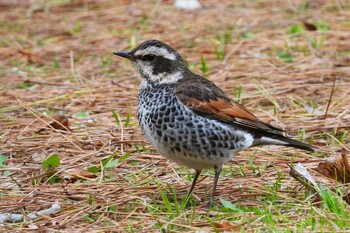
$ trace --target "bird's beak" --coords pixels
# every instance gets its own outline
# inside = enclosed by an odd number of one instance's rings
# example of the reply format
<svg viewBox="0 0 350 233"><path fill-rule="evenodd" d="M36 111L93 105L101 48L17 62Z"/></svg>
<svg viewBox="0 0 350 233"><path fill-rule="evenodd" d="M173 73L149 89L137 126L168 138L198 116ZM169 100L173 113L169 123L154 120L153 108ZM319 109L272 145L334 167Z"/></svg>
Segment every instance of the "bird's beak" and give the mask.
<svg viewBox="0 0 350 233"><path fill-rule="evenodd" d="M115 55L120 56L128 59L132 61L136 62L136 57L133 55L129 53L131 52L127 51L116 51L112 53Z"/></svg>

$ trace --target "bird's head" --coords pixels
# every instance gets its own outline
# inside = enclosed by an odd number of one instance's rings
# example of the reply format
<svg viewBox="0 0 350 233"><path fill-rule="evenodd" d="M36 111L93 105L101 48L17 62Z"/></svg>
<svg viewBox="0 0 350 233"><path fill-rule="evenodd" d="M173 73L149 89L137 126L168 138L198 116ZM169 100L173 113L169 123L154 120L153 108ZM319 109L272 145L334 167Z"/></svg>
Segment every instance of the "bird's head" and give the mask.
<svg viewBox="0 0 350 233"><path fill-rule="evenodd" d="M173 48L166 44L160 41L156 40L147 40L131 51L116 51L112 53L114 54L128 59L134 64L135 64L143 79L149 82L156 84L170 84L175 83L179 80L185 75L183 75L188 69L186 64L180 55Z"/></svg>

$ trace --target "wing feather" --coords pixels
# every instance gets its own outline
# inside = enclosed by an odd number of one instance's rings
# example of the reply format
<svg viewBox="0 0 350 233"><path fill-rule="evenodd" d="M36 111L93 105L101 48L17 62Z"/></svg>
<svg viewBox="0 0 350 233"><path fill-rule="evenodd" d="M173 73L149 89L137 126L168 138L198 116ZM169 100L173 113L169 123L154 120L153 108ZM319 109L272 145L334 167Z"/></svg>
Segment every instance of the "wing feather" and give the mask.
<svg viewBox="0 0 350 233"><path fill-rule="evenodd" d="M300 142L284 136L282 133L284 130L277 128L261 121L243 106L227 97L223 91L210 81L194 74L192 77L187 78L177 85L175 94L180 102L181 102L195 113L201 116L216 120L223 123L247 130L254 135L254 141L253 146L260 145L267 145L274 144L288 146L310 151L314 151L315 147L306 143Z"/></svg>
<svg viewBox="0 0 350 233"><path fill-rule="evenodd" d="M247 109L242 105L228 98L218 87L214 85L208 80L202 79L202 85L194 85L188 84L179 88L176 93L178 99L188 108L192 110L199 115L223 122L227 124L238 125L247 127L258 130L262 130L275 133L279 133L285 130L283 130L275 127L261 121Z"/></svg>

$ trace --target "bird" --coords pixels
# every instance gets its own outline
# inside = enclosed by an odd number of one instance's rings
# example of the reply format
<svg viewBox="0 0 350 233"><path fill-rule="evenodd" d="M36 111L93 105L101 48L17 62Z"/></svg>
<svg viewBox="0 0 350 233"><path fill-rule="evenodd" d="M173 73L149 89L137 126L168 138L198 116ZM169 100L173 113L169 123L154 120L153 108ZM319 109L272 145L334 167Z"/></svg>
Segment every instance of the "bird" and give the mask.
<svg viewBox="0 0 350 233"><path fill-rule="evenodd" d="M214 169L215 174L210 199L207 206L211 207L215 205L215 195L220 173L224 163L232 159L237 152L256 146L269 145L278 145L297 148L302 150L313 151L316 147L306 143L298 141L284 135L285 131L260 120L244 106L236 102L227 96L222 89L209 80L189 70L186 62L176 50L169 45L161 41L153 39L145 41L130 51L121 50L112 52L113 54L130 60L136 67L141 77L141 83L139 92L137 113L139 124L145 136L156 151L166 158L196 171L187 195L186 201L190 196L203 169Z"/></svg>

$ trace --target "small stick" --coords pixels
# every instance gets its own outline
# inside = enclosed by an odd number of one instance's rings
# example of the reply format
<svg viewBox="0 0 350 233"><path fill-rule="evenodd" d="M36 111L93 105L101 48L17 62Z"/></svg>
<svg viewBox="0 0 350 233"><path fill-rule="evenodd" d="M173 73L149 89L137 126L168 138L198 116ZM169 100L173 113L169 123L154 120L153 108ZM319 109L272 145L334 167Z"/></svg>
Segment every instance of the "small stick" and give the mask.
<svg viewBox="0 0 350 233"><path fill-rule="evenodd" d="M324 117L325 120L327 118L328 112L330 106L330 102L331 103L334 92L336 80L336 75L333 74L332 77L333 75L333 83L331 92L327 106Z"/></svg>

